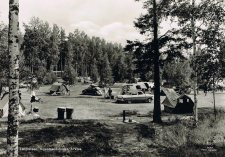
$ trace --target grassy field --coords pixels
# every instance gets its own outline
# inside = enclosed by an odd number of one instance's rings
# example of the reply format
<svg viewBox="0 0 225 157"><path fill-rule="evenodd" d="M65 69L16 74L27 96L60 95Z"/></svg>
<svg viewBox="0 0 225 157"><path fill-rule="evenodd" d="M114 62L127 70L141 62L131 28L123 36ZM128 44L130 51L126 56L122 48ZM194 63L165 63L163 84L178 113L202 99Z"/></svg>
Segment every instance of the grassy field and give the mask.
<svg viewBox="0 0 225 157"><path fill-rule="evenodd" d="M70 107L74 108L73 119L111 119L121 114L123 110L126 110L138 112L138 114L145 115L152 111L153 111L153 103L138 103L126 104L117 103L116 104L114 100L104 99L103 100L103 96L97 96L81 95L82 90L90 86L86 84L77 84L69 89L71 90L71 95L55 96L51 96L46 94L49 90L50 86L44 86L37 90L36 91L36 95L43 101L40 103L33 103L33 107L39 107L39 113L40 117L44 119L47 118L51 118L55 119L58 115L57 110L58 107ZM201 90L198 96L198 108L213 108L213 98L212 93L209 93L205 96ZM27 113L30 109L30 93L26 89L22 89L22 103L27 107ZM225 93L216 93L216 108L225 108ZM120 89L118 88L112 88L114 92L119 93ZM166 96L161 96L161 101L163 101ZM193 99L193 94L188 95L194 100ZM161 109L164 109L163 105L161 105ZM121 116L116 118L122 118Z"/></svg>
<svg viewBox="0 0 225 157"><path fill-rule="evenodd" d="M19 142L19 156L62 156L89 157L108 156L137 157L135 156L152 157L157 156L164 157L168 156L170 157L213 156L225 157L225 131L224 126L225 122L223 104L218 105L216 120L215 118L212 106L208 107L211 100L211 92L205 97L201 92L198 96L199 98L199 118L198 127L193 127L193 123L191 115L184 115L170 114L162 112L162 118L164 122L161 124L156 124L152 123L152 115L153 103L121 104L115 103L114 100L104 99L100 96L88 96L80 95L81 91L89 85L78 84L71 88L71 96L50 96L46 94L51 86L45 86L36 91L37 96L41 98L43 102L33 104L41 109L38 113L40 117L36 118L32 115L28 115L20 119ZM6 119L1 119L0 128L0 156L4 156L6 148L6 132L7 124ZM57 107L74 107L73 119L57 120ZM22 89L22 99L29 112L30 107L30 93L26 89ZM137 121L137 123L122 123L122 110L131 110L127 115L126 119L131 119ZM218 104L224 101L222 96L216 103ZM220 96L224 93L216 94Z"/></svg>
<svg viewBox="0 0 225 157"><path fill-rule="evenodd" d="M90 85L82 84L78 84L73 87L69 88L71 89L70 95L55 96L51 96L46 94L49 90L50 86L44 86L37 90L36 91L36 95L44 102L38 103L33 103L33 107L39 107L39 114L41 118L57 118L57 107L70 107L74 108L73 119L110 119L115 116L120 114L124 110L132 110L130 111L137 110L141 114L147 114L148 112L153 110L153 103L137 103L127 104L115 103L115 100L103 99L103 96L98 96L82 95L82 90L88 87ZM30 109L30 93L26 89L22 89L22 102L26 107L28 112ZM118 88L112 88L113 92L119 93L120 89Z"/></svg>

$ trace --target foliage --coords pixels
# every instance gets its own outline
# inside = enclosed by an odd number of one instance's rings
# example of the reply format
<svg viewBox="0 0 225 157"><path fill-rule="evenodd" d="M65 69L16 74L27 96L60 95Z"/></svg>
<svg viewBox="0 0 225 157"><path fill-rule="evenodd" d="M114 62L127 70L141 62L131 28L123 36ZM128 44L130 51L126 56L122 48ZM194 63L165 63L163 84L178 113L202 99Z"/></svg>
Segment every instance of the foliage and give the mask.
<svg viewBox="0 0 225 157"><path fill-rule="evenodd" d="M173 20L177 20L179 28L178 33L187 38L187 42L193 36L193 41L189 45L193 46L194 41L197 45L199 51L195 53L197 54L192 54L192 66L195 67L196 65L198 72L198 80L205 80L204 83L208 84L212 80L212 76L219 80L221 77L222 67L222 63L219 56L221 56L221 45L223 45L224 32L223 25L225 20L224 15L225 15L224 4L221 0L213 1L212 0L206 1L201 1L197 3L193 0L193 4L190 4L190 1L181 1L172 7L170 15L173 17ZM191 25L191 20L193 22Z"/></svg>
<svg viewBox="0 0 225 157"><path fill-rule="evenodd" d="M112 83L114 81L112 77L112 72L109 61L107 55L105 55L103 61L102 59L102 64L100 74L100 82L105 83L105 84Z"/></svg>
<svg viewBox="0 0 225 157"><path fill-rule="evenodd" d="M0 70L1 68L0 76L1 80L0 78L0 83L4 85L8 84L7 83L8 67L9 63L8 58L8 30L7 26L2 23L0 23Z"/></svg>
<svg viewBox="0 0 225 157"><path fill-rule="evenodd" d="M98 72L97 63L96 65L97 62L95 58L91 61L93 62L90 64L90 69L93 69L91 70L90 71L90 77L92 78L93 82L98 82L99 75Z"/></svg>
<svg viewBox="0 0 225 157"><path fill-rule="evenodd" d="M190 66L189 60L179 61L171 63L166 63L163 68L163 78L167 80L167 82L168 82L174 86L178 87L182 87L181 88L186 86L191 85L192 81L190 80L191 78L192 70Z"/></svg>
<svg viewBox="0 0 225 157"><path fill-rule="evenodd" d="M148 1L148 0L143 2L143 8L147 10L146 14L141 14L139 18L134 23L135 27L139 30L141 34L145 34L148 38L147 39L147 43L142 43L138 41L133 42L129 42L126 48L132 52L136 53L137 57L137 61L136 62L139 67L136 69L142 71L142 67L144 72L144 73L148 72L154 68L154 84L155 88L154 93L154 107L153 122L161 122L161 117L160 96L160 71L159 66L164 64L163 63L160 56L165 54L169 56L169 59L182 56L181 52L181 48L183 48L187 45L182 43L183 39L178 36L174 36L174 30L172 29L167 32L160 37L158 37L160 33L158 31L160 23L164 20L169 18L170 8L175 2L172 0L165 1L161 0L156 2L156 0ZM142 79L146 79L144 74L141 72ZM182 44L176 44L176 42L180 42Z"/></svg>
<svg viewBox="0 0 225 157"><path fill-rule="evenodd" d="M21 46L21 51L23 52L24 66L25 66L30 69L30 73L37 76L39 81L44 81L43 76L38 74L42 73L42 74L49 70L49 58L53 56L49 56L50 51L49 47L50 39L50 33L51 31L48 23L46 21L45 23L38 18L33 17L30 21L29 25L24 24L25 30L24 38L23 42ZM45 79L49 81L50 78ZM45 82L38 82L41 83L47 83ZM50 74L48 77L51 76Z"/></svg>
<svg viewBox="0 0 225 157"><path fill-rule="evenodd" d="M50 68L51 70L55 68L56 72L58 70L56 65L58 65L58 62L60 58L59 57L60 52L59 51L60 38L60 34L59 34L60 32L59 27L55 24L54 23L50 38L49 49L50 54L47 61L47 67L48 71Z"/></svg>
<svg viewBox="0 0 225 157"><path fill-rule="evenodd" d="M116 62L119 56L124 60L128 56L123 55L123 49L121 45L116 43L107 43L105 40L98 37L90 37L84 32L82 32L77 29L73 32L68 34L67 36L64 29L58 27L55 23L51 29L48 22L43 21L37 17L32 17L28 23L24 23L23 25L25 29L25 34L19 34L20 54L20 79L23 80L32 75L37 76L40 84L46 84L55 80L54 75L50 74L53 71L64 71L68 72L71 68L75 70L75 74L69 76L91 76L93 80L98 81L99 78L106 83L107 82L113 82L116 74L116 80L121 81L128 79L129 75L119 75L111 71L117 66ZM8 65L7 60L7 35L8 33L7 28L4 24L0 24L0 30L1 36L0 41L1 47L0 51L1 59L1 66L5 66L6 70ZM120 67L116 68L121 71L127 69L124 69L125 65ZM43 77L43 74L48 71L47 77ZM2 70L1 74L3 77L6 72ZM49 78L52 76L54 78ZM104 72L103 74L102 69Z"/></svg>
<svg viewBox="0 0 225 157"><path fill-rule="evenodd" d="M76 79L75 80L76 76L76 73L74 69L71 65L65 65L65 69L62 77L64 81L68 83L69 84L74 84Z"/></svg>
<svg viewBox="0 0 225 157"><path fill-rule="evenodd" d="M113 67L113 71L114 81L117 82L124 82L127 74L127 65L125 63L125 57L124 55L126 54L120 54L117 59L116 62L115 66Z"/></svg>
<svg viewBox="0 0 225 157"><path fill-rule="evenodd" d="M147 81L150 79L153 79L154 66L154 60L155 49L154 51L156 45L153 39L153 29L154 31L153 24L153 1L143 1L143 8L147 10L146 14L141 14L139 18L134 22L135 27L139 30L140 34L146 35L146 40L142 42L140 41L132 41L128 40L125 49L127 51L131 51L135 54L135 58L134 62L136 66L135 73L138 74L141 79ZM164 27L159 27L158 39L157 38L159 49L159 55L158 53L159 61L159 65L162 67L165 63L169 63L175 59L173 58L179 58L183 59L184 58L182 50L188 47L187 43L186 43L185 39L177 35L176 30L172 28L168 30L165 34L160 34L160 29ZM156 7L156 14L158 25L162 22L170 18L169 14L170 12L170 7L173 6L173 1L158 1ZM166 60L161 58L164 58L161 56L166 56Z"/></svg>
<svg viewBox="0 0 225 157"><path fill-rule="evenodd" d="M134 71L135 67L133 63L133 59L134 57L132 53L128 52L127 57L125 59L126 68L127 72L126 74L126 78L130 78L128 80L129 83L135 83L135 78Z"/></svg>
<svg viewBox="0 0 225 157"><path fill-rule="evenodd" d="M47 71L45 75L44 82L46 84L51 84L55 82L56 82L57 78L57 77L54 72L50 71ZM39 83L39 82L38 81L38 83Z"/></svg>
<svg viewBox="0 0 225 157"><path fill-rule="evenodd" d="M43 66L40 66L37 71L35 72L35 75L37 77L37 82L38 82L38 84L43 84L44 83L46 84L47 82L45 82L46 81L46 78L47 80L50 79L50 78L47 79L47 76L46 76L47 71L46 68L44 68ZM52 76L52 78L51 77L52 81L51 82L55 82L56 81L56 79L54 75L51 75ZM26 76L31 76L31 74Z"/></svg>
<svg viewBox="0 0 225 157"><path fill-rule="evenodd" d="M173 156L181 156L186 157L198 155L196 156L224 156L224 129L221 124L224 122L224 110L218 110L217 115L217 119L215 120L213 111L212 113L210 108L204 111L199 113L199 125L197 128L193 128L188 121L183 120L178 122L173 125L163 127L163 131L158 135L156 143L162 143L162 146L166 149L160 149L161 155Z"/></svg>

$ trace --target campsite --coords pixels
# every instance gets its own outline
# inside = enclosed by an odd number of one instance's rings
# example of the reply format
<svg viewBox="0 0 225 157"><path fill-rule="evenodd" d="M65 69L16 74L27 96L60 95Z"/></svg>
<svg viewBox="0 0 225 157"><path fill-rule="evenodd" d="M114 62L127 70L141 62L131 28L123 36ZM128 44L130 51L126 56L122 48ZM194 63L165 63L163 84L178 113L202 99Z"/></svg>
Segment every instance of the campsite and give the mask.
<svg viewBox="0 0 225 157"><path fill-rule="evenodd" d="M34 115L27 115L21 118L19 134L20 135L19 146L19 155L23 156L28 153L31 156L39 156L40 154L44 156L134 156L162 156L169 152L171 157L177 154L187 146L185 141L187 140L189 135L185 133L188 129L192 129L191 124L192 113L182 114L177 114L164 112L164 105L162 105L162 115L163 125L151 123L153 111L153 103L133 103L129 104L123 103L115 103L115 99L103 99L103 96L82 95L82 90L88 87L88 84L78 83L70 89L70 95L48 95L52 85L43 86L36 90L36 95L43 101L34 103L32 107L38 107L39 111ZM213 117L212 93L209 92L206 97L202 91L198 94L199 100L199 117L201 120L199 130L195 132L199 137L199 132L206 132L198 138L198 145L193 145L190 149L194 152L199 154L204 153L213 154L209 150L202 153L201 149L207 149L207 142L214 138L215 143L212 147L217 151L213 153L224 155L223 149L224 139L221 132L215 136L209 132L216 127L221 128L221 122L216 122L213 124L208 120L207 124L201 122L205 116ZM71 107L75 110L72 115L72 119L68 119L58 120L58 113L56 109L60 107ZM0 152L4 154L6 143L5 135L7 117L0 118L1 123ZM225 101L224 92L216 93L217 98L218 118L224 120L222 116L223 112L220 108L224 108ZM30 109L30 92L24 88L21 89L22 95L22 102L26 108L27 113ZM123 123L123 111L126 110L126 120L130 120L135 123ZM190 142L194 142L196 134L190 135ZM213 128L209 127L206 131L205 128L209 123ZM167 96L161 96L162 102ZM119 88L111 89L118 92ZM193 99L193 92L189 96ZM181 132L175 132L178 128ZM185 125L186 130L182 130ZM67 149L74 149L70 151ZM151 155L148 154L150 151ZM162 141L167 140L167 142ZM57 148L60 150L55 150Z"/></svg>
<svg viewBox="0 0 225 157"><path fill-rule="evenodd" d="M147 112L153 111L153 106L154 108L153 102L149 103L130 103L132 104L115 103L115 99L103 99L105 96L85 95L82 94L82 90L87 88L91 85L88 84L78 83L76 85L70 88L70 95L64 94L66 95L60 95L56 96L49 94L50 90L53 86L51 85L40 87L40 89L35 91L38 98L41 98L41 102L34 103L33 107L39 107L39 114L41 118L50 118L54 119L57 118L57 107L73 107L74 111L73 115L74 119L110 119L111 116L119 115L123 110L138 111L140 114L145 115L149 113ZM212 99L213 97L210 91L206 97L201 90L198 96L199 100L199 103L198 107L203 108L213 108L213 104ZM21 101L26 108L27 113L30 109L30 92L24 88L19 90L23 91L22 92L22 99ZM217 92L216 99L217 108L224 108L225 100L225 92ZM115 88L112 88L114 93L119 93L120 89L120 86L115 86ZM163 100L165 100L166 96L162 94L161 98L161 102L163 103ZM189 96L193 101L193 91ZM161 105L162 112L164 109L164 105L162 104Z"/></svg>
<svg viewBox="0 0 225 157"><path fill-rule="evenodd" d="M163 0L84 0L65 0L40 0L36 1L2 0L0 7L0 95L0 156L35 156L92 157L135 157L139 156L148 157L190 157L194 156L203 157L225 157L225 72L225 4L223 0L190 0L167 1Z"/></svg>

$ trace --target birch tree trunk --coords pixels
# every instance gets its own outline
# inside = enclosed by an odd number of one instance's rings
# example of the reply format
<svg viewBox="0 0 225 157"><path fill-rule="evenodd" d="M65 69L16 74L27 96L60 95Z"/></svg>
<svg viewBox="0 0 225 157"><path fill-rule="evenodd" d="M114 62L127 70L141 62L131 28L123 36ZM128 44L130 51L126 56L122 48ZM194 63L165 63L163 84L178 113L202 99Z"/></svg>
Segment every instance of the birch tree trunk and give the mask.
<svg viewBox="0 0 225 157"><path fill-rule="evenodd" d="M19 108L19 97L18 93L19 81L19 59L18 36L19 24L18 20L19 8L19 0L9 0L9 24L8 41L8 45L9 65L9 73L8 77L9 81L9 108L8 118L7 139L7 156L14 157L14 156L18 156L18 134L19 124L18 120Z"/></svg>
<svg viewBox="0 0 225 157"><path fill-rule="evenodd" d="M195 28L195 19L194 10L195 4L195 0L192 0L192 17L191 22L192 32L193 48L193 53L195 61L193 69L194 71L194 87L193 85L194 91L194 109L193 107L194 113L194 126L197 126L198 116L197 100L197 79L196 60L197 55L196 52L196 43Z"/></svg>

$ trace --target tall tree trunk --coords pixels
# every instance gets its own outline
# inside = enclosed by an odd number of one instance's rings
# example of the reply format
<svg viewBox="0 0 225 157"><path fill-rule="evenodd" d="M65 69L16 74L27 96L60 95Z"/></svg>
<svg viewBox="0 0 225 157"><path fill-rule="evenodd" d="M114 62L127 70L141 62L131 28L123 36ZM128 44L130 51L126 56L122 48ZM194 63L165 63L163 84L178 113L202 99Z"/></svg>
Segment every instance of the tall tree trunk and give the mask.
<svg viewBox="0 0 225 157"><path fill-rule="evenodd" d="M7 156L18 156L18 134L19 124L18 120L19 108L19 97L18 93L19 81L19 59L18 36L19 24L18 20L19 8L19 0L10 0L9 3L9 23L8 44L8 51L10 60L9 67L9 103L8 118L7 139Z"/></svg>
<svg viewBox="0 0 225 157"><path fill-rule="evenodd" d="M153 20L154 30L154 87L155 85L154 94L154 105L153 118L153 122L160 123L162 122L161 117L161 110L160 93L160 80L159 63L159 55L158 38L158 25L156 11L156 0L153 0L153 6L154 16Z"/></svg>
<svg viewBox="0 0 225 157"><path fill-rule="evenodd" d="M216 88L215 83L215 72L213 75L213 101L214 107L214 111L215 121L216 119L216 105L215 102L216 104L215 99L216 101L215 96L215 92Z"/></svg>
<svg viewBox="0 0 225 157"><path fill-rule="evenodd" d="M197 78L196 61L195 61L193 69L194 71L194 87L193 85L194 89L194 109L193 107L194 113L194 125L197 126L198 117L197 102ZM196 44L195 29L195 17L194 12L195 0L192 0L192 17L191 21L192 31L193 49L194 59L196 60L197 55L196 52Z"/></svg>
<svg viewBox="0 0 225 157"><path fill-rule="evenodd" d="M62 77L62 70L63 72L62 65L62 49L60 52L60 65L61 75L61 79Z"/></svg>

